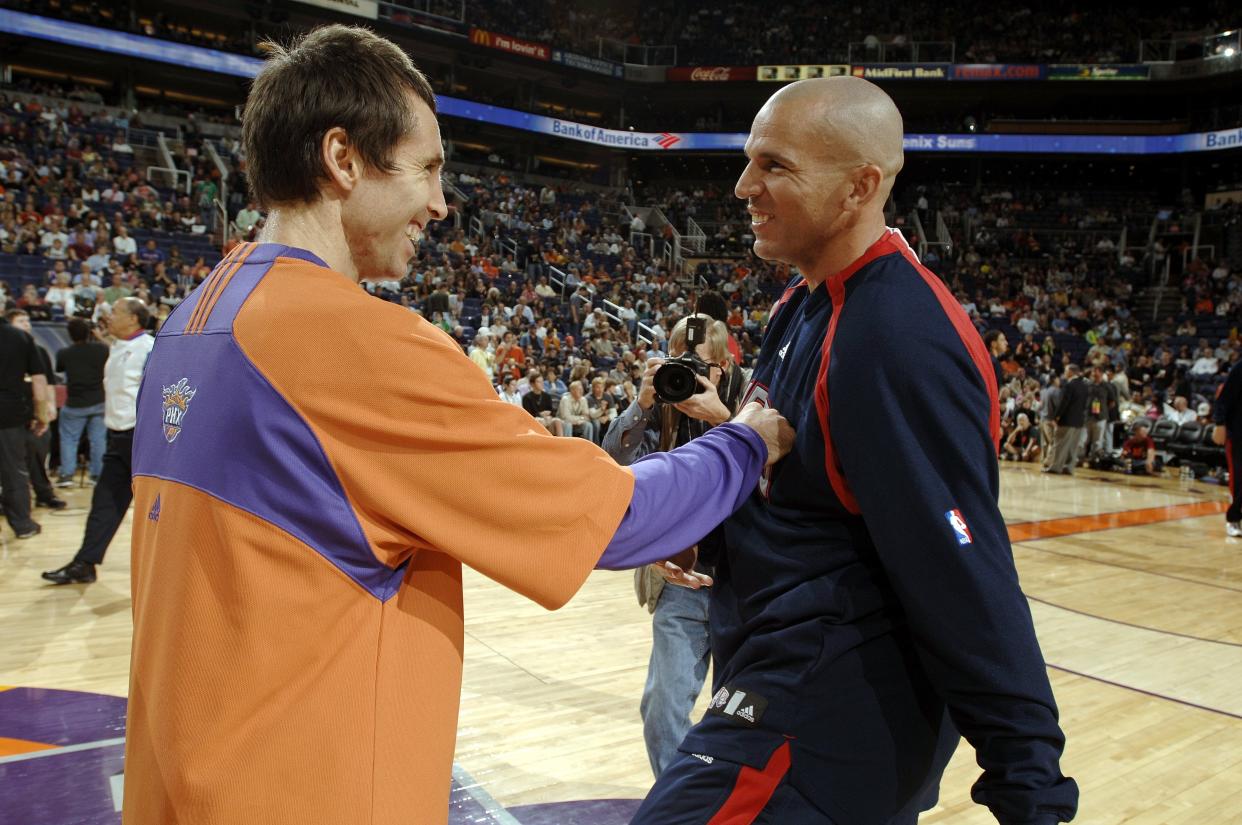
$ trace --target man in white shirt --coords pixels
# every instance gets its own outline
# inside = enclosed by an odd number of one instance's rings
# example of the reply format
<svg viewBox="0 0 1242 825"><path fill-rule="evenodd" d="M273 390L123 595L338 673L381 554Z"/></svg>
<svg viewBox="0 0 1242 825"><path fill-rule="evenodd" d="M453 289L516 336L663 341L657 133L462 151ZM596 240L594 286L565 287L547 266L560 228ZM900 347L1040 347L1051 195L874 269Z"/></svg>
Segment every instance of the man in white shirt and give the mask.
<svg viewBox="0 0 1242 825"><path fill-rule="evenodd" d="M1215 375L1219 372L1219 363L1214 353L1210 347L1206 346L1200 349L1197 359L1191 367L1190 372L1196 375L1204 375L1208 376Z"/></svg>
<svg viewBox="0 0 1242 825"><path fill-rule="evenodd" d="M123 259L127 259L137 253L137 245L135 239L129 236L127 228L122 224L118 228L117 234L113 239L113 247L116 255Z"/></svg>
<svg viewBox="0 0 1242 825"><path fill-rule="evenodd" d="M255 203L251 200L238 214L235 221L238 228L244 235L248 235L251 229L258 223L262 216Z"/></svg>
<svg viewBox="0 0 1242 825"><path fill-rule="evenodd" d="M1195 410L1190 408L1187 399L1181 396L1175 398L1172 406L1164 405L1164 417L1180 425L1183 424L1197 421L1197 414Z"/></svg>
<svg viewBox="0 0 1242 825"><path fill-rule="evenodd" d="M108 546L123 520L132 500L131 461L137 397L147 359L155 339L145 331L150 317L148 308L140 299L130 297L117 300L108 319L108 328L114 339L105 369L105 422L108 432L102 472L95 486L82 544L73 560L62 568L44 572L41 577L55 584L90 583L96 580L95 566L102 563Z"/></svg>

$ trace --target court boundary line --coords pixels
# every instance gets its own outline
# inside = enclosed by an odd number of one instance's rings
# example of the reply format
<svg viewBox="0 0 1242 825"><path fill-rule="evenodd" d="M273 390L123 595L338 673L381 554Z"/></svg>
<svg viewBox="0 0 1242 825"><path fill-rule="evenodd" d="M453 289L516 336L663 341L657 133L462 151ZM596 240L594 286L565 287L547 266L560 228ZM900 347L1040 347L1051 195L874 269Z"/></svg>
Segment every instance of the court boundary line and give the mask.
<svg viewBox="0 0 1242 825"><path fill-rule="evenodd" d="M1006 531L1012 542L1025 543L1105 531L1133 528L1223 514L1228 508L1228 502L1214 500L1148 507L1140 507L1123 510L1075 516L1068 516L1010 524L1006 524ZM1129 517L1131 523L1122 523Z"/></svg>
<svg viewBox="0 0 1242 825"><path fill-rule="evenodd" d="M1102 565L1189 583L1234 592L1242 592L1242 588L1229 585L1214 583L1163 572L1107 561L1096 559L1042 547L1027 546L1029 542L1021 542L1013 546L1040 552ZM1057 536L1058 539L1070 538L1070 536Z"/></svg>
<svg viewBox="0 0 1242 825"><path fill-rule="evenodd" d="M490 816L496 821L496 825L521 825L520 821L493 797L486 790L471 774L454 761L452 769L452 779L477 803L483 808L485 813Z"/></svg>
<svg viewBox="0 0 1242 825"><path fill-rule="evenodd" d="M1028 600L1079 615L1132 628L1144 630L1155 633L1208 643L1237 647L1242 647L1242 642L1234 642L1198 636L1149 626L1112 618L1065 606L1042 598L1026 594Z"/></svg>
<svg viewBox="0 0 1242 825"><path fill-rule="evenodd" d="M0 757L0 765L84 751L101 749L118 745L123 745L126 741L125 737L114 738L59 747Z"/></svg>
<svg viewBox="0 0 1242 825"><path fill-rule="evenodd" d="M1104 678L1048 662L1045 662L1047 668L1062 672L1142 694L1155 698L1235 719L1242 720L1242 715L1234 712L1199 704L1193 702Z"/></svg>

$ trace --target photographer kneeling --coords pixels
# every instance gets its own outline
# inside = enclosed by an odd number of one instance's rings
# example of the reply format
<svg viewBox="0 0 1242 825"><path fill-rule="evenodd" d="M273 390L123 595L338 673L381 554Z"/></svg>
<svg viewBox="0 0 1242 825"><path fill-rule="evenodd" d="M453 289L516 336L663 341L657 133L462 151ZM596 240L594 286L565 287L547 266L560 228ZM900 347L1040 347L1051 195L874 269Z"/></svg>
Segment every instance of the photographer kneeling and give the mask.
<svg viewBox="0 0 1242 825"><path fill-rule="evenodd" d="M603 449L625 466L650 452L667 451L682 445L733 417L745 383L741 369L730 360L727 326L702 314L680 320L669 338L670 359L649 358L636 400L614 421L603 441ZM665 574L677 568L652 565L635 571L639 601L653 612L653 646L640 708L649 760L656 777L676 756L678 747L690 727L690 713L705 680L710 652L707 591L676 586L665 587ZM698 544L674 557L699 573L711 576L722 535L718 527Z"/></svg>

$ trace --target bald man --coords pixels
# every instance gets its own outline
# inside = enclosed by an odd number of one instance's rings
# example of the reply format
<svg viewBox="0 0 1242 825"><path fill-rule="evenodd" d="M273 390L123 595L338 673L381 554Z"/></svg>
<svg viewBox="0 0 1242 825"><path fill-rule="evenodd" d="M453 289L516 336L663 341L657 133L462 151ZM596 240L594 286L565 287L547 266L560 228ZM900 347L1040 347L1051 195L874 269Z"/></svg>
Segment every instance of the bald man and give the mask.
<svg viewBox="0 0 1242 825"><path fill-rule="evenodd" d="M984 344L948 289L919 262L901 234L885 226L882 209L903 164L901 115L886 94L860 78L806 80L780 89L757 113L745 149L749 161L734 191L747 202L759 257L794 265L798 271L774 309L745 399L779 408L798 430L793 452L763 473L758 490L724 525L726 545L709 606L716 683L708 711L681 743L681 756L663 772L632 822L647 825L774 823L781 825L911 825L936 802L940 777L962 731L984 770L971 795L1005 825L1048 825L1073 818L1078 788L1058 767L1065 739L997 501L999 417L996 379Z"/></svg>

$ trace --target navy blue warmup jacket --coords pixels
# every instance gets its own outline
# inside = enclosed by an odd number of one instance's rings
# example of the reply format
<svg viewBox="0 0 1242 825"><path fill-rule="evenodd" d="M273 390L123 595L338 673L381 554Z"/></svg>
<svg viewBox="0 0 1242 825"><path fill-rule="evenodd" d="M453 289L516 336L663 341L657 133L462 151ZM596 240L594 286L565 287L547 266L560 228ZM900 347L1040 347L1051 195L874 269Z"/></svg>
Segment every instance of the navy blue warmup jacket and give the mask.
<svg viewBox="0 0 1242 825"><path fill-rule="evenodd" d="M798 431L794 450L762 478L759 489L725 525L725 545L713 589L711 628L716 668L711 708L685 739L681 750L760 767L783 741L792 741L791 783L841 825L884 825L893 815L930 800L957 735L945 722L946 708L953 724L973 745L983 772L971 795L1006 825L1068 821L1076 810L1077 788L1058 768L1065 738L997 502L999 417L996 383L988 353L965 313L937 277L921 266L900 233L890 229L859 260L812 291L801 278L792 279L770 321L746 400L760 400L781 412Z"/></svg>

